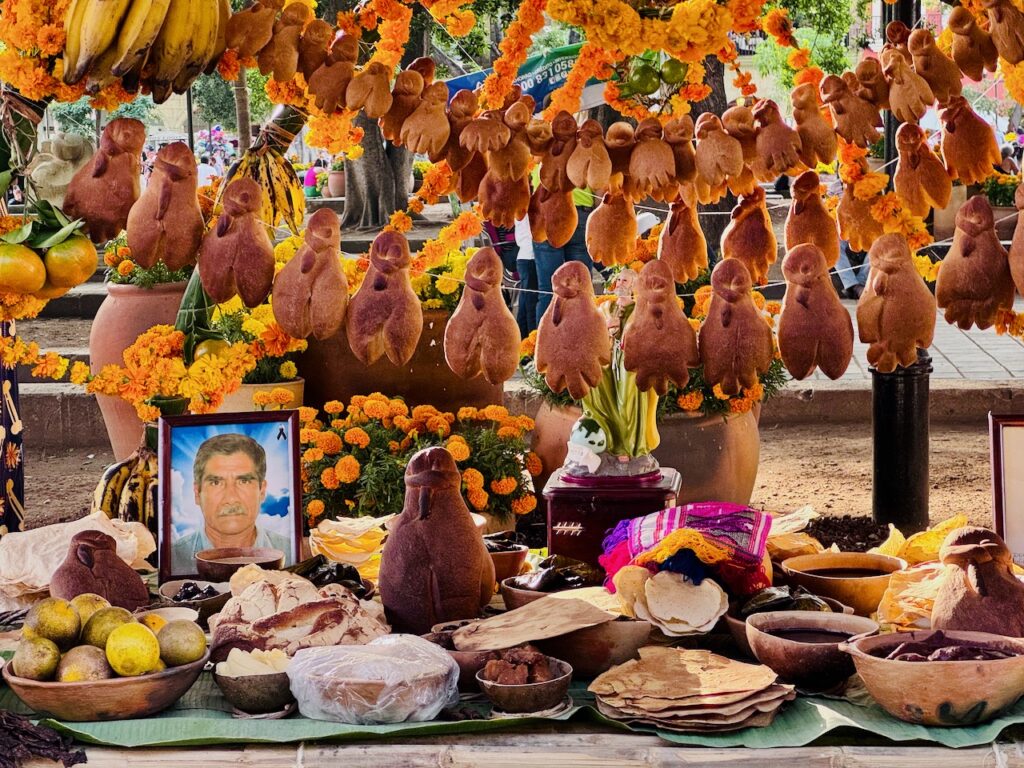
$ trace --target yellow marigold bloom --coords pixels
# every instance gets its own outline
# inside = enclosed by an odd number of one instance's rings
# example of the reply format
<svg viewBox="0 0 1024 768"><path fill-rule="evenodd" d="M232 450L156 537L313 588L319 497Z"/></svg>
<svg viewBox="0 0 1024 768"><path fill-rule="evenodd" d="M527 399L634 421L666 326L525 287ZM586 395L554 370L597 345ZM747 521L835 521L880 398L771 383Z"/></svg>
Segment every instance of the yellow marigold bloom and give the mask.
<svg viewBox="0 0 1024 768"><path fill-rule="evenodd" d="M533 430L535 427L535 422L530 416L521 415L515 418L515 425L525 432Z"/></svg>
<svg viewBox="0 0 1024 768"><path fill-rule="evenodd" d="M765 306L765 310L772 315L777 315L781 313L782 306L780 301L767 301Z"/></svg>
<svg viewBox="0 0 1024 768"><path fill-rule="evenodd" d="M314 444L318 442L320 433L317 429L306 427L300 428L300 441L304 444Z"/></svg>
<svg viewBox="0 0 1024 768"><path fill-rule="evenodd" d="M484 408L482 412L484 418L499 422L505 419L509 415L506 407L498 405L489 405Z"/></svg>
<svg viewBox="0 0 1024 768"><path fill-rule="evenodd" d="M381 392L374 392L369 395L365 398L369 401L376 401L385 403L390 402L390 399Z"/></svg>
<svg viewBox="0 0 1024 768"><path fill-rule="evenodd" d="M331 429L341 430L346 429L349 425L348 419L333 419L330 423Z"/></svg>
<svg viewBox="0 0 1024 768"><path fill-rule="evenodd" d="M685 411L696 411L702 406L704 399L703 393L699 391L693 391L688 393L680 395L677 399L677 403L680 408Z"/></svg>
<svg viewBox="0 0 1024 768"><path fill-rule="evenodd" d="M360 448L366 448L370 442L370 437L366 431L359 427L353 427L346 431L344 437L345 443L356 446Z"/></svg>
<svg viewBox="0 0 1024 768"><path fill-rule="evenodd" d="M478 412L476 408L470 407L462 407L458 409L457 417L460 421L465 420L472 420L476 418Z"/></svg>
<svg viewBox="0 0 1024 768"><path fill-rule="evenodd" d="M371 418L378 419L382 419L391 415L390 404L386 402L381 402L377 400L367 400L363 407L363 412Z"/></svg>
<svg viewBox="0 0 1024 768"><path fill-rule="evenodd" d="M361 467L358 461L354 456L346 455L339 460L335 467L335 472L338 479L341 483L351 484L358 480L361 471Z"/></svg>
<svg viewBox="0 0 1024 768"><path fill-rule="evenodd" d="M408 415L409 411L408 405L404 401L397 399L393 399L389 401L389 413L392 417Z"/></svg>
<svg viewBox="0 0 1024 768"><path fill-rule="evenodd" d="M513 426L505 426L497 429L497 436L502 439L517 439L522 437L522 433L521 430Z"/></svg>
<svg viewBox="0 0 1024 768"><path fill-rule="evenodd" d="M730 397L730 395L725 394L722 389L720 384L715 384L713 388L713 393L716 398L720 400L728 400Z"/></svg>
<svg viewBox="0 0 1024 768"><path fill-rule="evenodd" d="M341 452L343 445L341 437L337 433L328 431L319 434L316 443L318 447L325 455L335 455Z"/></svg>
<svg viewBox="0 0 1024 768"><path fill-rule="evenodd" d="M299 408L299 416L301 424L308 424L316 420L318 414L315 408L303 406Z"/></svg>
<svg viewBox="0 0 1024 768"><path fill-rule="evenodd" d="M694 331L699 331L702 325L701 321L695 318L688 318L688 322Z"/></svg>
<svg viewBox="0 0 1024 768"><path fill-rule="evenodd" d="M525 495L512 501L511 508L514 514L519 515L524 515L533 511L537 505L537 500L535 495L531 494L525 494Z"/></svg>
<svg viewBox="0 0 1024 768"><path fill-rule="evenodd" d="M135 268L135 264L130 260L124 260L117 265L117 273L123 277L127 277Z"/></svg>
<svg viewBox="0 0 1024 768"><path fill-rule="evenodd" d="M318 447L310 447L303 452L302 459L305 463L310 464L317 462L324 458L324 452Z"/></svg>
<svg viewBox="0 0 1024 768"><path fill-rule="evenodd" d="M766 304L766 300L763 294L756 290L750 292L755 306L760 310L764 310Z"/></svg>
<svg viewBox="0 0 1024 768"><path fill-rule="evenodd" d="M356 408L362 408L367 399L367 396L359 395L353 395L350 401L350 406Z"/></svg>
<svg viewBox="0 0 1024 768"><path fill-rule="evenodd" d="M337 489L339 487L340 483L336 473L335 467L327 467L321 472L320 481L324 488L331 490Z"/></svg>
<svg viewBox="0 0 1024 768"><path fill-rule="evenodd" d="M252 404L258 408L263 408L271 403L271 392L264 390L259 390L252 394Z"/></svg>
<svg viewBox="0 0 1024 768"><path fill-rule="evenodd" d="M447 436L450 432L450 426L447 420L442 416L433 416L428 419L426 425L427 430L432 433L437 434L442 437Z"/></svg>
<svg viewBox="0 0 1024 768"><path fill-rule="evenodd" d="M340 401L334 400L330 400L324 404L323 411L330 415L337 415L343 413L346 407Z"/></svg>
<svg viewBox="0 0 1024 768"><path fill-rule="evenodd" d="M110 250L104 251L104 264L108 267L116 267L121 260L117 255L116 251Z"/></svg>
<svg viewBox="0 0 1024 768"><path fill-rule="evenodd" d="M534 356L536 349L537 330L533 330L527 337L521 341L520 348L520 357L530 357Z"/></svg>
<svg viewBox="0 0 1024 768"><path fill-rule="evenodd" d="M78 385L82 385L86 383L90 375L90 369L89 365L81 361L77 361L72 364L70 376L71 383Z"/></svg>
<svg viewBox="0 0 1024 768"><path fill-rule="evenodd" d="M320 499L313 499L306 505L306 512L311 521L325 513L325 505Z"/></svg>
<svg viewBox="0 0 1024 768"><path fill-rule="evenodd" d="M536 477L540 475L543 470L543 463L538 454L532 451L527 453L525 461L525 468L531 476Z"/></svg>
<svg viewBox="0 0 1024 768"><path fill-rule="evenodd" d="M406 433L413 424L412 420L405 416L398 415L394 417L393 423L395 427Z"/></svg>
<svg viewBox="0 0 1024 768"><path fill-rule="evenodd" d="M473 488L468 490L467 495L470 505L478 511L482 511L486 509L489 498L487 492L480 488Z"/></svg>
<svg viewBox="0 0 1024 768"><path fill-rule="evenodd" d="M401 448L400 444L396 441L392 440L393 441L389 441L388 446L389 452L393 454L397 454Z"/></svg>
<svg viewBox="0 0 1024 768"><path fill-rule="evenodd" d="M278 372L281 377L286 380L294 379L297 375L297 367L295 363L291 361L286 361L279 366Z"/></svg>
<svg viewBox="0 0 1024 768"><path fill-rule="evenodd" d="M473 468L465 470L462 474L462 480L467 489L482 489L484 485L484 479L482 474L477 470Z"/></svg>
<svg viewBox="0 0 1024 768"><path fill-rule="evenodd" d="M490 484L491 491L498 495L509 495L515 491L518 486L516 479L511 477L506 477L494 480Z"/></svg>
<svg viewBox="0 0 1024 768"><path fill-rule="evenodd" d="M285 406L291 404L294 399L293 393L282 387L277 387L272 390L270 394L271 402L279 406Z"/></svg>
<svg viewBox="0 0 1024 768"><path fill-rule="evenodd" d="M468 445L463 441L459 441L452 438L446 443L446 448L456 462L462 462L467 460L470 456L470 450Z"/></svg>
<svg viewBox="0 0 1024 768"><path fill-rule="evenodd" d="M757 382L752 387L743 389L745 397L755 402L763 399L764 395L764 388L761 382Z"/></svg>

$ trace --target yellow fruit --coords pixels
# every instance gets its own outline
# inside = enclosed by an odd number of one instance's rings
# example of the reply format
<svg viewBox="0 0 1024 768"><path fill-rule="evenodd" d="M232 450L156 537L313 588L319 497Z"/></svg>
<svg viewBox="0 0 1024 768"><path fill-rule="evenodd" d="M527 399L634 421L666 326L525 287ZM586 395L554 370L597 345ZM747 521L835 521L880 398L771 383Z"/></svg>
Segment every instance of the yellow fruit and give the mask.
<svg viewBox="0 0 1024 768"><path fill-rule="evenodd" d="M42 260L33 250L21 244L0 243L0 292L5 292L23 294L31 294L41 289L46 281L46 270Z"/></svg>
<svg viewBox="0 0 1024 768"><path fill-rule="evenodd" d="M94 593L83 593L73 598L70 602L79 614L81 625L84 627L95 613L101 609L110 607L110 603L103 597Z"/></svg>
<svg viewBox="0 0 1024 768"><path fill-rule="evenodd" d="M56 644L44 638L34 637L32 638L23 638L19 644L12 659L12 670L16 676L30 679L43 681L52 679L60 661L60 652Z"/></svg>
<svg viewBox="0 0 1024 768"><path fill-rule="evenodd" d="M148 628L137 622L132 622L118 627L111 632L107 640L105 652L107 660L117 674L125 677L143 675L155 669L160 661L160 646L156 636Z"/></svg>
<svg viewBox="0 0 1024 768"><path fill-rule="evenodd" d="M130 612L123 608L117 607L101 608L95 612L86 624L82 632L82 643L104 649L110 634L117 628L125 624L135 622Z"/></svg>
<svg viewBox="0 0 1024 768"><path fill-rule="evenodd" d="M160 616L155 614L149 614L141 618L141 623L156 634L159 634L160 630L168 623L167 620Z"/></svg>
<svg viewBox="0 0 1024 768"><path fill-rule="evenodd" d="M64 295L70 291L70 288L64 288L55 286L47 280L41 289L30 294L35 298L45 300L51 300Z"/></svg>
<svg viewBox="0 0 1024 768"><path fill-rule="evenodd" d="M203 657L207 646L205 634L194 622L186 620L176 620L168 623L157 635L160 651L160 657L169 667L173 667L191 663Z"/></svg>
<svg viewBox="0 0 1024 768"><path fill-rule="evenodd" d="M114 678L114 673L107 661L104 652L100 649L90 645L83 645L71 649L62 657L57 668L56 676L57 682L76 682L100 680Z"/></svg>
<svg viewBox="0 0 1024 768"><path fill-rule="evenodd" d="M75 235L47 250L43 258L48 282L58 288L72 288L84 282L96 271L98 263L97 251L89 239L80 235Z"/></svg>
<svg viewBox="0 0 1024 768"><path fill-rule="evenodd" d="M33 606L26 617L24 624L37 637L44 638L53 642L63 651L75 645L81 629L79 614L70 602L59 598L48 598Z"/></svg>
<svg viewBox="0 0 1024 768"><path fill-rule="evenodd" d="M226 341L219 339L207 339L196 345L194 352L194 357L198 358L209 355L222 355L228 350L230 345Z"/></svg>
<svg viewBox="0 0 1024 768"><path fill-rule="evenodd" d="M157 665L151 670L146 674L156 674L167 670L167 666L162 660L158 660Z"/></svg>

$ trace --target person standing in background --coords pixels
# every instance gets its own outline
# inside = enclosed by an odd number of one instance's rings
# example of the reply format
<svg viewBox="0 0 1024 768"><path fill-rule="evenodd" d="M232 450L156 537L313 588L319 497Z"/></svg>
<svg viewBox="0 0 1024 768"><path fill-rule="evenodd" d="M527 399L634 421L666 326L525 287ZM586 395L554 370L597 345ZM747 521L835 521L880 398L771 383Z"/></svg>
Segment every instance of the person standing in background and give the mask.
<svg viewBox="0 0 1024 768"><path fill-rule="evenodd" d="M198 186L201 187L209 185L213 177L217 175L216 170L210 162L209 156L203 155L197 169L198 177Z"/></svg>
<svg viewBox="0 0 1024 768"><path fill-rule="evenodd" d="M518 249L516 267L519 278L519 291L516 317L521 336L524 338L537 328L538 322L537 309L538 297L538 283L533 240L528 215L515 222L515 238Z"/></svg>

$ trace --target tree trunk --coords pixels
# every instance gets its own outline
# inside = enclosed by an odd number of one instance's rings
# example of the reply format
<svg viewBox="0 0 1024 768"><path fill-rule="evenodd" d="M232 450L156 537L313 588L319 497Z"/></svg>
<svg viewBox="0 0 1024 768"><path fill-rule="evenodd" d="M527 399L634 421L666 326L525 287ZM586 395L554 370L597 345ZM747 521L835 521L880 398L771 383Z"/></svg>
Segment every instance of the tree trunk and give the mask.
<svg viewBox="0 0 1024 768"><path fill-rule="evenodd" d="M233 85L233 92L235 104L236 118L239 145L238 149L240 154L248 150L251 144L251 131L248 89L246 79L246 69L242 66Z"/></svg>
<svg viewBox="0 0 1024 768"><path fill-rule="evenodd" d="M720 115L729 107L725 89L725 68L723 63L714 56L710 56L705 60L706 74L705 81L712 89L708 97L702 101L692 105L692 114L696 122L696 117L704 112L711 112ZM725 214L731 211L737 200L728 192L719 203L701 206L699 220L711 252L718 253L722 233L730 221L730 217Z"/></svg>
<svg viewBox="0 0 1024 768"><path fill-rule="evenodd" d="M361 110L353 122L365 131L362 145L364 152L360 159L345 161L346 186L344 211L341 218L342 226L360 229L374 229L382 227L387 223L392 212L398 209L398 201L402 201L404 207L405 197L400 197L395 171L393 147L386 147L377 122L368 118ZM411 168L411 153L405 150L399 150L409 157L409 168Z"/></svg>

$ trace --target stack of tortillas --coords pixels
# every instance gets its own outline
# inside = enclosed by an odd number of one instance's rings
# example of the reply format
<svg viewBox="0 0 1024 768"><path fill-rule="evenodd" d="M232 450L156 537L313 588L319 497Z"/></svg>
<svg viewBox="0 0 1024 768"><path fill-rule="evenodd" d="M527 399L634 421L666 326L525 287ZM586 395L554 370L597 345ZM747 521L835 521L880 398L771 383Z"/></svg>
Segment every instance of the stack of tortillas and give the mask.
<svg viewBox="0 0 1024 768"><path fill-rule="evenodd" d="M714 580L705 578L698 586L681 574L663 571L653 575L645 568L637 566L627 566L620 569L613 579L622 610L631 616L651 622L667 636L674 637L709 633L728 608L728 598L725 592Z"/></svg>
<svg viewBox="0 0 1024 768"><path fill-rule="evenodd" d="M665 730L713 732L770 725L783 703L796 697L793 686L776 684L776 675L767 666L742 663L706 651L650 646L639 649L640 659L628 661L603 673L593 681L589 690L595 694L599 712L612 719L656 726Z"/></svg>

